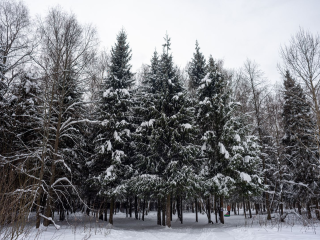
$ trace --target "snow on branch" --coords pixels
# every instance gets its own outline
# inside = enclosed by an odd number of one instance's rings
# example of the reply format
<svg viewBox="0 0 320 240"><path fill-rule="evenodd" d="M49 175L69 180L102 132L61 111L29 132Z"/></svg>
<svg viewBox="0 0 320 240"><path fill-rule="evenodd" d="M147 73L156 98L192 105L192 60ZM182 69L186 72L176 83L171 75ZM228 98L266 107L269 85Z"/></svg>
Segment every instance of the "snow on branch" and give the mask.
<svg viewBox="0 0 320 240"><path fill-rule="evenodd" d="M39 216L44 218L52 222L57 230L61 229L60 228L60 225L57 225L53 220L51 217L47 217L40 213Z"/></svg>

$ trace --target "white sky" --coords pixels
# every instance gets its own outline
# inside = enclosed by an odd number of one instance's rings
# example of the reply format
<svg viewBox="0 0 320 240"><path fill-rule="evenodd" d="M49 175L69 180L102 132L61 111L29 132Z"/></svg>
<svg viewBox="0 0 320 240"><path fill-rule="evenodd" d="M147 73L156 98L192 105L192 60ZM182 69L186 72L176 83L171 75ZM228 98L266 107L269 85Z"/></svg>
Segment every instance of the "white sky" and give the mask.
<svg viewBox="0 0 320 240"><path fill-rule="evenodd" d="M127 32L133 55L132 59L133 71L137 70L143 63L148 64L156 47L160 54L162 50L163 38L167 32L171 39L173 56L176 64L181 67L185 67L186 63L191 60L195 46L195 41L198 40L201 49L206 58L211 54L215 58L224 60L226 68L239 69L247 58L256 61L267 78L272 82L280 81L281 77L277 70L277 65L280 61L279 52L280 45L288 42L291 36L297 32L300 26L314 33L320 33L320 0L193 0L111 0L24 0L30 11L32 17L39 15L44 16L50 7L60 5L64 10L73 12L81 23L91 23L97 28L102 47L110 48L115 44L117 34L123 27Z"/></svg>

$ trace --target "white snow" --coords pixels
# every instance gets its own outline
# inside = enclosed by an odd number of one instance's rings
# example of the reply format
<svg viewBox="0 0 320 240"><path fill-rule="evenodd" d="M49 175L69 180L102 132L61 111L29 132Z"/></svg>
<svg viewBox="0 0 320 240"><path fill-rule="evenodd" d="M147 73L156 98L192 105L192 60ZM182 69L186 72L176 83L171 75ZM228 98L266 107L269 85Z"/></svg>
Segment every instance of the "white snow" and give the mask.
<svg viewBox="0 0 320 240"><path fill-rule="evenodd" d="M128 90L126 89L119 89L119 93L120 92L123 94L121 95L128 96L130 97L130 94Z"/></svg>
<svg viewBox="0 0 320 240"><path fill-rule="evenodd" d="M118 134L118 133L116 130L114 133L114 139L117 141L122 142L122 140Z"/></svg>
<svg viewBox="0 0 320 240"><path fill-rule="evenodd" d="M201 150L202 152L207 150L206 143L204 143L201 148Z"/></svg>
<svg viewBox="0 0 320 240"><path fill-rule="evenodd" d="M186 129L191 129L192 128L191 124L187 123L186 124L182 124L182 128L183 127Z"/></svg>
<svg viewBox="0 0 320 240"><path fill-rule="evenodd" d="M229 153L225 148L225 146L221 143L219 141L218 145L220 148L220 153L225 155L225 158L228 159L229 157Z"/></svg>
<svg viewBox="0 0 320 240"><path fill-rule="evenodd" d="M155 119L151 119L148 121L142 122L141 124L142 128L143 126L147 126L148 127L153 126L153 124L155 121Z"/></svg>
<svg viewBox="0 0 320 240"><path fill-rule="evenodd" d="M246 173L242 172L241 171L240 176L242 180L247 182L251 182L251 178L250 175L249 175Z"/></svg>
<svg viewBox="0 0 320 240"><path fill-rule="evenodd" d="M113 157L117 162L121 162L121 157L126 155L124 153L124 152L120 150L115 150L117 151L113 152Z"/></svg>
<svg viewBox="0 0 320 240"><path fill-rule="evenodd" d="M112 175L112 170L113 172L114 166L112 165L106 169L107 177L108 177Z"/></svg>
<svg viewBox="0 0 320 240"><path fill-rule="evenodd" d="M245 156L244 158L244 162L249 163L251 158L250 156Z"/></svg>
<svg viewBox="0 0 320 240"><path fill-rule="evenodd" d="M237 133L234 137L237 142L240 142L241 140L240 136L239 136Z"/></svg>
<svg viewBox="0 0 320 240"><path fill-rule="evenodd" d="M103 91L103 97L109 97L111 94L111 89L107 89L104 93Z"/></svg>
<svg viewBox="0 0 320 240"><path fill-rule="evenodd" d="M111 151L112 149L112 145L110 140L108 140L107 143L107 151Z"/></svg>
<svg viewBox="0 0 320 240"><path fill-rule="evenodd" d="M230 217L225 218L225 224L216 223L214 214L211 215L214 224L208 224L206 214L198 214L200 220L195 223L195 213L188 212L184 212L183 216L184 220L183 224L177 219L177 215L173 215L172 228L156 225L156 212L152 211L146 216L144 221L133 218L126 218L125 213L117 212L114 216L114 224L113 226L104 221L99 220L91 215L87 216L80 213L73 214L68 216L68 221L59 222L60 230L57 230L52 224L47 227L42 226L38 231L33 226L26 238L19 239L37 239L41 240L54 239L64 240L75 239L85 239L102 240L106 239L119 240L156 240L160 239L171 240L250 240L319 240L318 228L317 225L305 227L295 219L296 223L291 220L284 223L278 223L273 220L269 221L266 220L266 215L257 215L253 214L253 218L244 218L242 209L240 209L240 215L235 215L232 211ZM290 219L294 218L293 214Z"/></svg>

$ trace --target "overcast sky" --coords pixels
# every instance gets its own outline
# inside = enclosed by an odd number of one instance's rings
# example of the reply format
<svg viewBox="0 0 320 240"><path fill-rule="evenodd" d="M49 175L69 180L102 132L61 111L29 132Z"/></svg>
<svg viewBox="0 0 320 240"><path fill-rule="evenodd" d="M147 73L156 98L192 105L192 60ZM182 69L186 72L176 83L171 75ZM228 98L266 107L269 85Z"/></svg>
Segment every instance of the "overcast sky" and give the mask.
<svg viewBox="0 0 320 240"><path fill-rule="evenodd" d="M300 26L314 33L320 33L320 0L193 0L100 0L24 0L30 11L32 17L38 15L45 16L49 8L59 5L66 11L73 12L81 23L92 23L97 29L102 47L110 48L115 43L117 34L122 27L126 30L133 55L132 60L133 70L135 71L144 63L149 64L153 52L156 47L161 54L162 50L163 38L167 31L172 43L172 51L175 63L181 67L185 67L186 63L191 60L195 46L195 41L198 40L201 49L206 58L211 54L215 58L224 60L226 68L238 69L243 65L244 61L248 58L257 62L268 80L272 82L280 81L281 77L277 70L277 65L280 61L279 54L280 45L288 43L290 37L298 31Z"/></svg>

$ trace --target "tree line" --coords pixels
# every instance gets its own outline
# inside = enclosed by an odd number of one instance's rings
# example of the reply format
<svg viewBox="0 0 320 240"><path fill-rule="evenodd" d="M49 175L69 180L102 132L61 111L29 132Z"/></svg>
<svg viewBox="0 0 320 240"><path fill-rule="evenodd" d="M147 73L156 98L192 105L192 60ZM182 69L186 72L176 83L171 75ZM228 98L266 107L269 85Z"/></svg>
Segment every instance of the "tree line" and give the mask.
<svg viewBox="0 0 320 240"><path fill-rule="evenodd" d="M225 202L248 204L251 218L250 204L254 203L257 214L267 214L268 220L274 212L284 221L289 211L320 220L319 205L320 187L319 139L320 133L319 87L320 79L320 37L302 29L280 50L279 76L284 80L280 85L271 86L264 77L258 65L248 59L240 70L224 69L223 62L210 56L206 60L196 40L194 56L183 70L176 66L171 53L171 39L166 34L160 51L154 50L149 63L144 65L135 74L130 63L132 56L126 32L121 29L110 52L98 50L98 40L96 30L90 25L80 24L74 15L66 12L58 7L50 9L45 17L31 22L27 7L21 2L1 1L0 6L0 168L1 175L0 198L0 227L24 220L31 211L36 214L35 226L54 224L54 214L58 212L60 220L64 220L67 213L77 211L98 211L99 218L107 220L113 225L113 214L120 204L130 218L134 209L136 219L141 206L143 215L148 212L151 202L157 211L158 224L170 227L173 214L177 213L179 219L183 223L183 211L186 204L195 208L195 217L198 222L198 211L207 213L208 223L212 222L211 213L215 213L216 222L224 223L223 207Z"/></svg>

